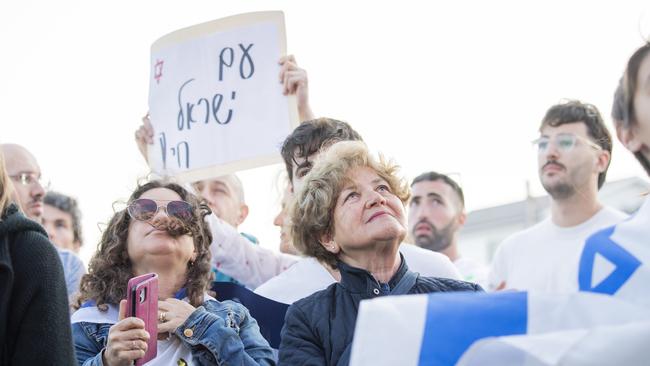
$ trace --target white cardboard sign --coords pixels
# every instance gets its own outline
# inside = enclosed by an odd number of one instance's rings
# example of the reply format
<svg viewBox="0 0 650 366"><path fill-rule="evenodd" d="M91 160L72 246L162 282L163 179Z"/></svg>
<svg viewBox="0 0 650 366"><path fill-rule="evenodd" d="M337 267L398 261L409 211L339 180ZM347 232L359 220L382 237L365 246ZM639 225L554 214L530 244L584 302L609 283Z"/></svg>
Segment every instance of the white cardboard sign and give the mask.
<svg viewBox="0 0 650 366"><path fill-rule="evenodd" d="M284 139L297 125L298 119L295 97L282 96L282 86L279 81L280 68L278 61L286 52L286 41L283 12L276 11L243 14L208 22L173 32L159 39L152 45L149 104L150 117L155 131L154 142L148 149L149 164L153 171L160 176L173 176L182 181L196 181L281 161L279 149Z"/></svg>

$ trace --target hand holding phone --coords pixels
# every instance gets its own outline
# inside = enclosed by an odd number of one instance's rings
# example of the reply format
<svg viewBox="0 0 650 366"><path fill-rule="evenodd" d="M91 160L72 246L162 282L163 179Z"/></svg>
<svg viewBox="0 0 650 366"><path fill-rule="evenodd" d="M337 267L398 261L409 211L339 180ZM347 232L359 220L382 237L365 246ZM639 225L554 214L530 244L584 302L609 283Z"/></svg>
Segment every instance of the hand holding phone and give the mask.
<svg viewBox="0 0 650 366"><path fill-rule="evenodd" d="M145 329L149 334L149 339L147 342L147 348L144 357L136 360L135 365L140 366L156 357L157 353L157 337L158 331L157 327L158 311L158 276L154 273L150 273L130 279L127 286L127 308L126 315L130 317L135 317L143 320L145 324Z"/></svg>
<svg viewBox="0 0 650 366"><path fill-rule="evenodd" d="M158 309L160 312L163 319L158 325L158 332L161 333L168 332L173 333L177 328L183 324L196 309L189 303L185 301L173 298L171 298L158 302Z"/></svg>

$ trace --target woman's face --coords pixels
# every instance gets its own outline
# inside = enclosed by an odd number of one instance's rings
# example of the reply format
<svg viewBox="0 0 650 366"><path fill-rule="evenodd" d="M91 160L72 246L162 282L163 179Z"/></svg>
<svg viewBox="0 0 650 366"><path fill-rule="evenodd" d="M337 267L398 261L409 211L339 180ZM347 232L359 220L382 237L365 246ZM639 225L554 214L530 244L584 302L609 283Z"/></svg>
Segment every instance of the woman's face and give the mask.
<svg viewBox="0 0 650 366"><path fill-rule="evenodd" d="M129 225L129 231L127 241L127 250L137 276L146 273L162 266L166 268L177 268L185 270L188 262L196 257L193 238L187 234L176 237L172 237L166 230L158 230L151 223L155 223L157 227L162 227L171 220L164 208L168 202L183 200L176 192L166 188L155 188L145 192L138 198L146 198L155 201L159 207L157 212L151 220L145 221L140 221L132 218Z"/></svg>
<svg viewBox="0 0 650 366"><path fill-rule="evenodd" d="M382 242L398 245L406 234L406 224L403 204L399 198L391 192L390 185L372 169L367 167L359 167L351 170L348 174L349 182L345 183L336 203L333 216L334 228L334 235L331 239L338 247L334 252L342 251L348 253L357 249L369 248L378 243ZM323 244L327 250L333 251L331 247L324 240Z"/></svg>

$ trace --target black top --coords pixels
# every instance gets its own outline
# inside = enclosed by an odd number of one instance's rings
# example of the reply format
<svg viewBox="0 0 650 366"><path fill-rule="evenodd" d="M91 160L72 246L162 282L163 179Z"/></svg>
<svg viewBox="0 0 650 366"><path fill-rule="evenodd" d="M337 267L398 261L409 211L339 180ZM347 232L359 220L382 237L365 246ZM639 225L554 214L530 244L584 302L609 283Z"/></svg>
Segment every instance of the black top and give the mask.
<svg viewBox="0 0 650 366"><path fill-rule="evenodd" d="M354 329L360 301L389 294L386 284L381 284L366 270L352 267L340 261L338 267L341 273L341 282L330 285L327 289L315 293L294 303L288 309L283 329L279 355L279 365L347 365L349 361L349 349L352 342ZM482 291L480 286L472 283L443 278L418 277L415 283L407 293L418 294L438 292L467 291ZM392 291L409 270L402 255L400 265L396 273L387 284Z"/></svg>
<svg viewBox="0 0 650 366"><path fill-rule="evenodd" d="M35 222L26 218L15 206L11 204L3 214L0 226L0 365L75 365L75 360L72 346L67 294L62 265L55 248L49 241L43 228Z"/></svg>

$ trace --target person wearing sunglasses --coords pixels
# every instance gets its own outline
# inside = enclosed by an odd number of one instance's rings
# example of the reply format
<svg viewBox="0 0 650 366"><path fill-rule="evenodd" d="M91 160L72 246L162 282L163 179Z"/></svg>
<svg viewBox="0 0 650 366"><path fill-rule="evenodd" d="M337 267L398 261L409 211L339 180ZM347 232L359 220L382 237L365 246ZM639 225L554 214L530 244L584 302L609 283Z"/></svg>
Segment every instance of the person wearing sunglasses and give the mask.
<svg viewBox="0 0 650 366"><path fill-rule="evenodd" d="M585 239L597 230L618 223L626 217L624 213L604 205L597 199L598 191L604 183L611 157L612 145L611 137L596 106L575 101L568 101L549 108L539 128L540 136L532 142L537 152L539 181L550 196L550 217L523 231L506 238L496 251L489 277L489 288L493 290L506 288L561 293L578 291L578 265Z"/></svg>
<svg viewBox="0 0 650 366"><path fill-rule="evenodd" d="M49 183L43 180L40 167L34 155L22 146L15 144L2 144L0 147L6 158L7 164L6 166L7 172L13 184L17 202L27 217L42 225L43 225L44 205L44 199L46 192L49 187ZM56 247L57 252L63 265L66 286L69 298L71 301L78 290L81 277L85 274L86 269L81 259L73 252L69 250Z"/></svg>
<svg viewBox="0 0 650 366"><path fill-rule="evenodd" d="M73 335L77 360L80 365L128 365L145 354L148 337L158 337L158 354L154 360L156 364L167 365L193 364L200 365L235 364L242 365L274 364L273 352L260 333L256 322L242 305L230 301L218 302L206 293L210 278L210 254L209 247L212 237L204 219L211 209L178 184L155 180L138 187L130 197L127 208L115 213L104 231L97 250L90 262L89 273L82 280L80 297L76 305L79 309L72 315ZM157 273L159 279L158 334L146 334L143 322L136 318L124 316L128 279L148 273Z"/></svg>

